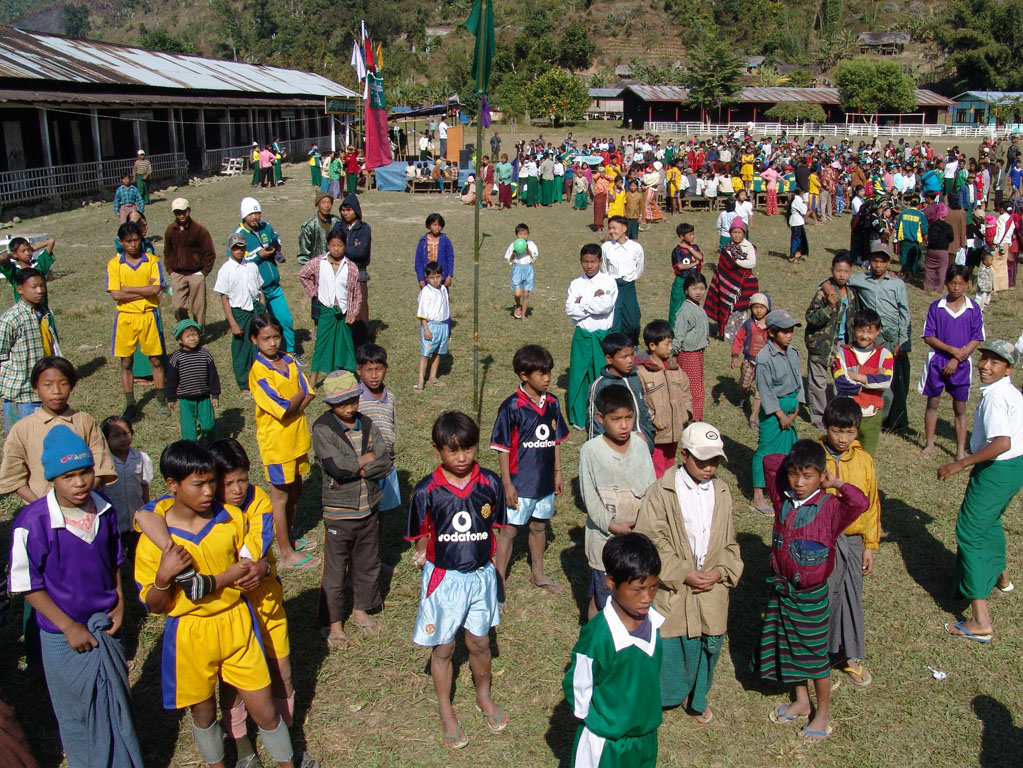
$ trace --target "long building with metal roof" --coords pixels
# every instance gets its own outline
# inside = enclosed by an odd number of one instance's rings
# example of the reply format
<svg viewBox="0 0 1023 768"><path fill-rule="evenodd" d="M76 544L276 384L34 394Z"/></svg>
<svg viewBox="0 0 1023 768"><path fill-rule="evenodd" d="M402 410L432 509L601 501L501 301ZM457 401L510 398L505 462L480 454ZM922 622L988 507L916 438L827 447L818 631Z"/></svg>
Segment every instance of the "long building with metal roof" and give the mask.
<svg viewBox="0 0 1023 768"><path fill-rule="evenodd" d="M247 156L253 140L264 144L277 137L295 152L330 135L332 119L325 111L325 99L331 99L333 112L346 105L354 117L357 93L323 76L305 71L156 51L0 27L0 205L91 192L90 178L98 178L99 189L117 184L123 163L133 161L138 148L148 153L157 177L217 169L226 157ZM44 189L39 180L64 173L63 168L76 177Z"/></svg>

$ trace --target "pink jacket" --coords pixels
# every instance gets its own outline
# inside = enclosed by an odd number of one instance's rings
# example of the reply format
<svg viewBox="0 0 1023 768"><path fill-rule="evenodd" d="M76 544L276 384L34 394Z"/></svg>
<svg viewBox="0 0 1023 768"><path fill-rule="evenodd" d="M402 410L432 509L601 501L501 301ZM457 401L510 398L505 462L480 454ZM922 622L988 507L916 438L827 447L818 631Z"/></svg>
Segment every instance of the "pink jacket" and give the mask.
<svg viewBox="0 0 1023 768"><path fill-rule="evenodd" d="M363 298L361 285L358 280L359 269L352 261L345 259L348 264L347 295L347 308L345 314L346 323L351 324L355 322L362 304ZM298 278L307 296L312 298L318 295L318 285L320 265L326 254L320 254L301 267L298 273Z"/></svg>

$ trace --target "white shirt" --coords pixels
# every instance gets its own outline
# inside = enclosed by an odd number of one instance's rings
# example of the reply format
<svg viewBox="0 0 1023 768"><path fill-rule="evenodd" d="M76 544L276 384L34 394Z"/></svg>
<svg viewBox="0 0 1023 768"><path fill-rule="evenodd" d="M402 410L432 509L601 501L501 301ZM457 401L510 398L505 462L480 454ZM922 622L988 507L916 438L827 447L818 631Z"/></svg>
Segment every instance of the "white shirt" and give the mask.
<svg viewBox="0 0 1023 768"><path fill-rule="evenodd" d="M788 222L790 227L805 225L805 216L807 212L807 206L804 196L798 195L793 197L792 202L791 211Z"/></svg>
<svg viewBox="0 0 1023 768"><path fill-rule="evenodd" d="M943 171L943 178L948 179L954 178L958 169L958 161L950 161L945 164Z"/></svg>
<svg viewBox="0 0 1023 768"><path fill-rule="evenodd" d="M971 435L970 446L971 453L976 454L996 437L1005 436L1010 437L1010 448L995 458L996 461L1003 461L1023 455L1023 394L1013 385L1010 374L989 385L981 387L981 397L975 410L973 431Z"/></svg>
<svg viewBox="0 0 1023 768"><path fill-rule="evenodd" d="M1010 214L1004 212L996 219L996 231L994 241L995 246L1008 246L1013 236L1015 229L1015 225Z"/></svg>
<svg viewBox="0 0 1023 768"><path fill-rule="evenodd" d="M514 251L513 243L508 246L504 255L504 259L508 262L514 265L519 265L530 264L536 261L539 255L537 245L531 240L527 240L527 250L521 254Z"/></svg>
<svg viewBox="0 0 1023 768"><path fill-rule="evenodd" d="M230 307L252 312L254 299L259 296L262 283L256 263L249 261L237 262L231 257L219 268L213 289L215 293L228 296Z"/></svg>
<svg viewBox="0 0 1023 768"><path fill-rule="evenodd" d="M448 125L443 118L437 127L438 137L441 139L446 139L448 132Z"/></svg>
<svg viewBox="0 0 1023 768"><path fill-rule="evenodd" d="M612 240L605 241L601 247L603 256L600 270L613 278L629 282L635 282L643 275L645 258L643 246L632 239L626 239L625 244Z"/></svg>
<svg viewBox="0 0 1023 768"><path fill-rule="evenodd" d="M718 191L720 181L716 175L705 181L704 195L709 198L716 198Z"/></svg>
<svg viewBox="0 0 1023 768"><path fill-rule="evenodd" d="M417 318L424 319L428 322L446 322L450 317L449 298L447 288L443 285L438 289L428 284L421 289L418 297Z"/></svg>
<svg viewBox="0 0 1023 768"><path fill-rule="evenodd" d="M347 312L347 290L349 267L349 262L348 258L342 258L340 266L336 272L327 257L325 256L320 260L317 285L317 298L322 306L328 308L336 307L342 312Z"/></svg>
<svg viewBox="0 0 1023 768"><path fill-rule="evenodd" d="M573 280L568 288L565 309L566 313L576 326L586 331L609 330L613 324L615 304L618 290L615 280L602 272L598 272L591 279L583 275ZM594 296L598 290L603 290L602 296Z"/></svg>
<svg viewBox="0 0 1023 768"><path fill-rule="evenodd" d="M150 456L146 453L129 447L128 455L123 463L117 456L111 454L118 477L118 482L104 487L103 491L114 506L118 523L118 530L121 534L131 531L135 512L143 506L143 485L150 485L154 477L154 466Z"/></svg>
<svg viewBox="0 0 1023 768"><path fill-rule="evenodd" d="M754 211L753 204L751 201L747 200L742 202L736 202L735 212L744 222L748 226Z"/></svg>
<svg viewBox="0 0 1023 768"><path fill-rule="evenodd" d="M564 176L565 172L565 166L560 160L556 160L554 164L554 172L555 176Z"/></svg>
<svg viewBox="0 0 1023 768"><path fill-rule="evenodd" d="M698 569L702 570L707 554L713 517L715 497L713 482L697 483L682 466L676 470L675 487L680 511L689 543Z"/></svg>
<svg viewBox="0 0 1023 768"><path fill-rule="evenodd" d="M853 214L857 214L862 206L864 202L863 198L858 195L852 199L851 204L851 210Z"/></svg>
<svg viewBox="0 0 1023 768"><path fill-rule="evenodd" d="M730 237L730 229L732 221L739 215L736 212L722 211L719 215L716 221L716 227L720 237Z"/></svg>
<svg viewBox="0 0 1023 768"><path fill-rule="evenodd" d="M424 134L419 140L419 148L422 152L429 149L429 139Z"/></svg>

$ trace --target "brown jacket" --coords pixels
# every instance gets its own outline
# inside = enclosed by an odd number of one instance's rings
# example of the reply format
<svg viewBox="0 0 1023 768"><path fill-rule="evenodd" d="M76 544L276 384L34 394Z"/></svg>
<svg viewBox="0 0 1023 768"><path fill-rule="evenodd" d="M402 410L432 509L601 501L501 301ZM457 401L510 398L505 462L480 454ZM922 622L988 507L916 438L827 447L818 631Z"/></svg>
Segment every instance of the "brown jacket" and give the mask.
<svg viewBox="0 0 1023 768"><path fill-rule="evenodd" d="M668 359L666 368L659 360L652 359L648 352L643 352L637 357L635 364L643 389L643 398L648 407L651 420L656 431L654 440L655 444L666 444L678 442L685 427L693 417L693 407L689 378L681 369L674 358Z"/></svg>
<svg viewBox="0 0 1023 768"><path fill-rule="evenodd" d="M634 530L649 537L656 547L661 559L660 588L654 600L654 607L666 618L660 632L663 637L691 637L724 635L727 630L729 589L735 587L744 568L735 536L731 495L727 485L719 479L712 480L715 497L709 544L703 570L717 569L723 578L708 591L696 594L684 581L688 573L697 568L680 511L675 485L675 472L666 472L645 494Z"/></svg>
<svg viewBox="0 0 1023 768"><path fill-rule="evenodd" d="M168 272L191 274L201 271L204 276L209 275L216 263L216 252L208 229L190 217L181 229L175 220L167 228L165 235L163 265Z"/></svg>
<svg viewBox="0 0 1023 768"><path fill-rule="evenodd" d="M949 253L954 256L961 249L966 247L967 233L967 222L966 213L961 208L956 210L951 210L943 219L953 228L954 238L948 249Z"/></svg>

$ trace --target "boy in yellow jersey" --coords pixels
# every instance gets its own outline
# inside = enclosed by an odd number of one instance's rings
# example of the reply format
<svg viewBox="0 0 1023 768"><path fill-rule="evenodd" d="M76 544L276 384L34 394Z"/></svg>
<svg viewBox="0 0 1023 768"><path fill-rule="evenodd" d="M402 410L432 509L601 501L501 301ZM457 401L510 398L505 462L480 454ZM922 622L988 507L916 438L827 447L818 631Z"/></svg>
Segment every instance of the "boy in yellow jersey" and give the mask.
<svg viewBox="0 0 1023 768"><path fill-rule="evenodd" d="M142 233L134 222L126 222L118 228L118 237L124 249L124 253L109 260L107 267L107 291L117 304L112 343L112 354L121 361L120 376L126 404L122 419L131 422L139 415L134 395L133 356L137 348L149 358L153 371L153 382L160 413L166 418L167 412L164 391L164 372L162 366L162 357L165 352L161 330L159 307L159 296L166 286L158 257L142 251Z"/></svg>
<svg viewBox="0 0 1023 768"><path fill-rule="evenodd" d="M272 315L260 314L253 318L250 328L250 339L258 350L247 380L255 405L257 440L266 478L271 485L270 494L282 569L317 566L320 560L309 554L315 543L302 539L292 542L290 532L302 486L302 475L309 471L308 452L311 446L311 434L304 411L315 396L292 355L280 351L283 331L279 322Z"/></svg>
<svg viewBox="0 0 1023 768"><path fill-rule="evenodd" d="M215 689L218 677L235 688L258 727L265 748L282 768L313 768L319 764L307 754L296 760L286 721L277 713L272 697L270 679L252 607L242 596L242 592L257 590L268 573L269 562L254 563L248 556L245 521L238 507L221 505L213 499L217 483L214 457L205 447L191 441L179 441L168 446L161 456L160 467L171 495L145 505L138 513L137 526L151 529L152 514L164 517L171 539L162 550L146 533L140 538L136 554L135 573L141 599L153 613L168 615L163 637L163 704L165 709L190 708L193 720L193 736L203 761L216 768L224 767L223 731L216 719Z"/></svg>

